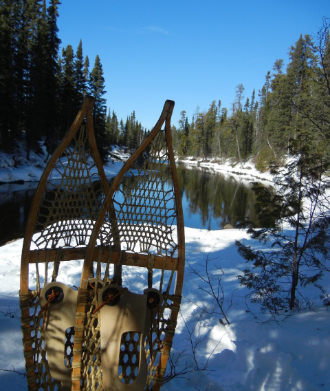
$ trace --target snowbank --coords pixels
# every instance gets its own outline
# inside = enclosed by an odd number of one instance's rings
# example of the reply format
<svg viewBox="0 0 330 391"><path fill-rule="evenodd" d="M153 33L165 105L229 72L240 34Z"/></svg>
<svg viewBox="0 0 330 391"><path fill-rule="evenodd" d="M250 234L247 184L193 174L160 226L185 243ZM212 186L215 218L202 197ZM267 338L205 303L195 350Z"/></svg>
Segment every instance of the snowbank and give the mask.
<svg viewBox="0 0 330 391"><path fill-rule="evenodd" d="M0 152L0 184L13 183L38 182L47 163L45 160L47 155L45 147L43 144L40 145L42 153L38 154L32 151L28 161L25 157L26 153L21 146L14 154L9 154ZM215 172L219 172L233 176L237 176L244 179L249 180L268 181L272 182L272 175L268 172L262 173L256 169L252 159L241 164L227 160L222 163L214 161L204 161L200 159L195 159L191 157L183 160L177 158L176 161L184 164L188 167L195 167L206 168ZM125 161L129 158L131 154L118 146L113 146L109 155L109 161L103 166L107 177L115 176L119 171Z"/></svg>
<svg viewBox="0 0 330 391"><path fill-rule="evenodd" d="M32 151L29 160L26 159L26 153L23 148L19 148L15 153L11 154L0 152L0 185L8 183L16 183L20 184L28 182L38 182L48 161L46 161L47 154L44 146L41 143L41 149L42 153L38 154ZM119 171L123 165L123 163L130 156L118 147L114 147L109 158L109 161L104 166L105 173L108 178L115 176Z"/></svg>
<svg viewBox="0 0 330 391"><path fill-rule="evenodd" d="M217 161L211 160L207 160L207 161L190 157L183 159L176 159L177 162L185 164L187 166L206 168L215 172L219 172L233 176L237 176L243 178L247 180L260 181L266 181L273 182L272 176L268 171L264 173L256 169L254 162L251 159L246 162L239 163L231 161L230 159L226 160L221 163Z"/></svg>
<svg viewBox="0 0 330 391"><path fill-rule="evenodd" d="M315 304L312 310L298 312L280 324L259 322L245 305L246 289L239 286L237 276L244 266L244 261L236 251L235 240L254 245L245 230L224 230L210 231L199 229L186 228L186 269L182 305L170 360L175 364L174 370L177 376L161 388L165 391L200 390L214 390L237 391L246 390L291 391L295 390L318 391L330 389L330 311L324 306L316 293L313 298ZM25 371L22 351L18 299L21 248L23 240L18 240L0 248L0 348L2 352L0 359L0 369L17 372L0 372L0 390L27 390L26 379L16 373ZM219 266L223 271L222 282L225 298L224 304L230 324L225 325L219 321L223 318L214 299L200 288L205 288L196 272L205 277L206 259L213 276L219 275ZM81 261L65 262L60 275L61 281L71 285L80 285ZM329 288L329 279L322 282ZM252 313L257 314L258 310L255 306Z"/></svg>
<svg viewBox="0 0 330 391"><path fill-rule="evenodd" d="M186 266L182 305L168 369L169 374L172 365L173 378L161 388L165 391L198 390L253 391L321 391L330 389L330 312L316 292L309 292L314 304L312 309L295 314L281 323L262 323L258 307L247 308L244 300L249 291L239 286L237 276L245 266L245 262L238 253L235 244L236 239L252 246L261 245L252 241L246 231L237 229L209 231L201 229L186 228ZM18 297L20 270L20 259L23 240L19 239L0 248L0 348L2 353L0 357L0 390L27 390L27 382L23 375L25 371L21 339ZM31 153L30 161L4 154L0 154L0 182L28 182L36 186L45 165L44 156ZM271 174L257 171L252 162L236 165L187 160L181 161L185 164L255 180L271 181ZM206 276L206 261L209 268L216 292L224 292L224 307L230 324L225 324L221 313L207 286L203 285L201 278ZM61 281L70 285L79 285L82 261L74 261L63 264L60 276ZM129 155L114 150L112 157L119 153L115 162L110 161L104 168L108 177L116 175ZM12 191L12 185L0 185L0 192ZM325 289L330 291L330 280L328 276L322 281ZM221 287L216 284L221 276ZM136 280L132 273L131 280Z"/></svg>

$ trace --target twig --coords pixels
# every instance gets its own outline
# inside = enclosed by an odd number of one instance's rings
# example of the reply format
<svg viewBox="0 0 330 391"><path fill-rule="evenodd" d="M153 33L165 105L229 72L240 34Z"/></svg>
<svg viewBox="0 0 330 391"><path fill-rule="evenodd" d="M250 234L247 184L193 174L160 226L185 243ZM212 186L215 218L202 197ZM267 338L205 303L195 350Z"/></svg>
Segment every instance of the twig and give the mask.
<svg viewBox="0 0 330 391"><path fill-rule="evenodd" d="M14 318L20 320L20 318L17 314L17 309L15 312L10 310L10 308L9 306L7 312L1 311L0 312L1 314L2 312L5 316L9 316L10 318Z"/></svg>
<svg viewBox="0 0 330 391"><path fill-rule="evenodd" d="M201 318L205 312L202 310L192 330L190 330L188 325L186 321L181 312L180 313L186 328L194 362L194 365L188 365L186 361L184 368L177 372L177 370L179 363L181 357L184 352L179 352L175 360L174 361L172 353L169 357L168 366L170 372L166 374L164 378L163 383L164 384L176 378L185 378L189 374L194 372L213 371L208 368L210 358L213 356L214 352L220 343L222 339L227 333L224 334L221 339L217 342L215 346L208 356L203 366L200 366L199 361L197 357L197 349L200 344L208 338L199 339L198 337L194 340L193 338L194 332Z"/></svg>
<svg viewBox="0 0 330 391"><path fill-rule="evenodd" d="M226 322L226 324L230 324L229 320L227 317L226 312L224 308L225 295L223 287L221 283L223 277L225 273L221 267L217 267L217 271L221 272L221 275L216 274L209 271L209 262L211 261L206 254L205 269L205 276L204 276L190 265L188 261L191 272L197 276L200 280L206 284L206 288L202 287L200 284L196 283L197 287L205 293L210 296L214 299L220 311ZM229 307L227 310L231 307L232 303L232 299ZM218 281L214 284L214 278Z"/></svg>
<svg viewBox="0 0 330 391"><path fill-rule="evenodd" d="M7 372L9 372L17 374L21 376L26 377L27 375L27 373L26 372L22 373L24 372L20 372L16 370L15 370L14 366L12 370L8 369L1 369L0 367L0 371Z"/></svg>

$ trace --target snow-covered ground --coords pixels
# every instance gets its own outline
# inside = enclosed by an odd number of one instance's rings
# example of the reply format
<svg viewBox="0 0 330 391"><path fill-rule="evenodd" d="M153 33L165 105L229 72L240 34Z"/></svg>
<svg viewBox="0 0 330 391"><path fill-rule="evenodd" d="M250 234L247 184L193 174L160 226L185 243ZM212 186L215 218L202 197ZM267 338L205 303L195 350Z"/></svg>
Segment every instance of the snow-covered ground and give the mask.
<svg viewBox="0 0 330 391"><path fill-rule="evenodd" d="M25 159L26 152L22 149L16 151L15 155L0 152L0 185L6 183L25 183L29 182L37 184L46 165L45 159L46 155L46 150L44 145L40 145L43 154L37 154L31 151L29 161ZM192 158L176 160L188 166L206 168L214 172L229 173L232 177L236 175L248 181L252 180L265 181L272 181L272 176L267 172L263 173L257 170L252 160L240 164L227 160L222 163L217 163L210 161L197 160ZM113 147L109 161L104 167L105 172L108 177L116 175L122 166L122 162L127 160L130 155L124 152L118 147Z"/></svg>
<svg viewBox="0 0 330 391"><path fill-rule="evenodd" d="M0 184L16 183L17 184L30 182L36 186L37 186L39 180L47 163L45 162L46 152L45 146L41 145L42 154L36 154L33 150L30 154L30 158L28 161L25 157L25 153L23 149L19 150L15 154L9 154L0 152ZM108 163L104 167L107 177L115 176L119 171L123 164L120 159L126 160L130 156L117 149L113 151L113 157L117 156L119 159L109 159Z"/></svg>
<svg viewBox="0 0 330 391"><path fill-rule="evenodd" d="M251 241L244 230L231 230L211 231L186 228L186 245L187 249L185 278L181 310L171 356L178 376L162 387L163 391L200 390L266 390L270 391L303 390L330 390L330 311L323 304L319 297L315 294L313 310L298 312L280 324L274 323L260 323L247 309L245 302L246 289L239 286L237 275L244 266L244 261L236 251L235 240ZM22 349L18 300L18 296L22 239L1 247L0 258L0 347L0 390L27 390L26 379L17 373L4 371L25 372ZM220 266L224 273L222 281L225 297L225 308L230 307L226 314L231 324L225 325L219 321L223 318L214 300L198 287L203 287L201 280L194 271L205 277L205 263L207 259L212 273ZM61 281L71 285L78 285L82 263L75 261L66 264ZM253 307L253 312L257 314L257 307ZM179 376L183 371L187 374Z"/></svg>
<svg viewBox="0 0 330 391"><path fill-rule="evenodd" d="M233 161L229 159L228 160L224 160L220 163L219 161L196 159L187 157L187 158L178 160L187 166L206 168L214 172L219 172L225 174L229 174L232 176L237 176L242 179L249 181L259 181L272 182L272 175L268 172L261 172L256 169L252 159L245 162L239 163Z"/></svg>
<svg viewBox="0 0 330 391"><path fill-rule="evenodd" d="M279 324L273 322L263 323L257 305L247 308L245 300L247 289L239 286L237 276L246 264L238 253L235 244L236 239L252 246L261 244L252 241L246 231L234 229L209 231L201 229L186 228L186 266L182 305L171 355L175 377L161 388L165 391L200 390L235 391L247 390L270 391L317 391L330 390L330 310L323 303L317 292L311 292L313 303L312 309L298 312ZM20 266L20 258L23 240L19 239L0 248L0 352L0 390L27 390L27 381L19 372L25 373L20 328L18 297ZM40 160L37 156L33 166L22 165L20 169L14 164L5 166L0 158L0 183L16 180L37 181L42 172ZM208 288L202 282L200 276L205 276L205 267L207 260L209 269L214 277L214 285L217 290L217 276L221 268L224 273L221 282L224 293L226 314L230 323L226 325L214 299L203 290ZM238 165L212 165L215 171L230 171L238 175L240 171L252 177L270 179L269 175L257 172L251 162L245 164L243 169ZM72 285L79 285L79 277L81 270L81 261L67 262L62 272L62 282ZM108 175L117 173L123 163L109 163L106 168ZM323 281L324 289L330 291L330 279L328 275ZM211 163L198 163L203 166Z"/></svg>

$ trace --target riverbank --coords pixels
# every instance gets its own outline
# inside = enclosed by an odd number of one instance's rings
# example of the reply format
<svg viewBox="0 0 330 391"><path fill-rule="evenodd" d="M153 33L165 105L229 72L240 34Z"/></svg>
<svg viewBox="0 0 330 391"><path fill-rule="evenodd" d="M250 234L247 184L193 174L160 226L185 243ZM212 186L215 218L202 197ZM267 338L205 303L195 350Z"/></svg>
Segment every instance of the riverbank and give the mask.
<svg viewBox="0 0 330 391"><path fill-rule="evenodd" d="M181 308L171 354L171 359L167 368L167 375L172 371L173 379L161 389L165 391L201 390L226 391L259 390L271 391L321 391L330 389L329 353L330 341L329 329L330 323L330 312L320 298L318 292L311 292L312 287L306 287L312 304L312 308L297 312L280 323L271 322L263 323L264 319L257 304L246 307L247 288L240 286L237 277L246 266L245 261L238 253L235 244L237 240L254 247L261 245L251 239L245 230L238 229L210 231L203 229L186 228L186 269ZM0 253L0 347L3 354L0 357L0 381L2 390L27 390L26 378L19 375L25 373L18 295L20 275L20 263L23 240L19 239L2 247ZM82 266L82 262L77 260L63 264L60 268L58 280L70 286L79 286ZM224 299L223 306L231 324L225 324L220 311L209 291L210 287L204 284L199 275L206 278L205 264L206 260L216 289ZM146 284L141 273L134 268L124 271L129 289L139 289ZM322 282L325 289L329 289L330 280L327 274Z"/></svg>
<svg viewBox="0 0 330 391"><path fill-rule="evenodd" d="M228 172L216 172L213 167L208 168L179 163L177 166L182 194L182 204L184 216L185 226L193 228L203 228L211 230L223 229L225 227L235 227L242 219L248 219L257 223L258 219L254 212L253 206L255 197L251 189L252 183L256 179L249 176L237 176ZM13 182L0 185L0 216L2 216L2 223L0 227L0 246L13 239L23 237L28 219L29 212L39 181L32 181L30 176L28 182L23 181L18 183ZM109 181L119 171L123 163L114 156L117 161L108 163L105 167ZM25 169L31 169L27 165Z"/></svg>
<svg viewBox="0 0 330 391"><path fill-rule="evenodd" d="M186 157L188 158L181 159L177 158L177 162L188 166L211 170L212 171L239 177L251 181L265 181L272 182L273 178L269 171L265 172L262 172L256 169L255 165L252 159L249 160L240 164L230 159L224 160L220 163L219 161L211 160L200 159L192 157Z"/></svg>
<svg viewBox="0 0 330 391"><path fill-rule="evenodd" d="M186 255L186 269L181 308L167 372L173 376L172 380L163 386L164 391L182 391L188 389L207 389L215 391L267 390L277 391L310 390L321 391L330 387L329 357L330 339L329 335L330 313L319 292L308 285L304 292L310 299L311 307L293 314L281 323L269 322L256 303L246 306L246 298L251 292L239 284L238 277L246 267L246 262L237 251L236 240L253 248L268 249L252 239L245 229L213 230L185 227ZM20 263L23 239L18 239L1 247L0 256L0 347L3 353L0 363L0 379L3 389L14 389L27 390L23 353L18 294L20 274ZM193 169L208 170L242 178L250 182L271 180L270 173L260 173L250 161L241 166L228 161L221 163L187 159L179 162ZM72 287L79 285L82 266L82 261L65 262L59 273L59 280ZM27 172L31 173L24 186L36 186L42 173L37 157L34 165L25 163L12 168L12 179ZM226 324L205 279L210 276L223 300L223 306L231 324ZM137 289L147 283L136 269L128 269L125 275L131 289ZM116 175L124 163L115 157L104 167L108 175ZM330 278L328 273L321 282L325 291L330 291ZM12 182L1 186L3 188L20 187ZM26 207L25 203L20 203L20 210ZM285 235L290 234L287 228ZM205 269L206 261L209 269Z"/></svg>
<svg viewBox="0 0 330 391"><path fill-rule="evenodd" d="M40 144L41 152L38 154L32 151L29 160L26 159L26 152L23 146L17 147L16 151L10 154L2 152L0 152L0 185L11 184L18 184L16 185L31 183L32 188L34 183L38 183L49 159L46 161L47 153L44 144ZM113 149L107 163L103 166L106 175L109 179L117 174L123 165L123 162L127 160L130 155L125 152L118 147Z"/></svg>
<svg viewBox="0 0 330 391"><path fill-rule="evenodd" d="M29 161L25 158L26 152L23 147L17 148L15 152L11 154L0 152L0 185L9 184L19 184L30 183L33 188L39 181L48 161L46 158L47 154L45 146L41 143L41 154L31 152ZM272 182L272 175L268 172L262 172L257 170L252 160L240 164L228 159L220 163L218 161L198 159L190 157L183 159L176 158L176 162L183 164L188 167L199 168L239 177L251 181L267 181ZM108 161L104 166L105 173L108 178L115 176L119 172L125 161L129 158L130 154L118 147L113 147L111 154Z"/></svg>

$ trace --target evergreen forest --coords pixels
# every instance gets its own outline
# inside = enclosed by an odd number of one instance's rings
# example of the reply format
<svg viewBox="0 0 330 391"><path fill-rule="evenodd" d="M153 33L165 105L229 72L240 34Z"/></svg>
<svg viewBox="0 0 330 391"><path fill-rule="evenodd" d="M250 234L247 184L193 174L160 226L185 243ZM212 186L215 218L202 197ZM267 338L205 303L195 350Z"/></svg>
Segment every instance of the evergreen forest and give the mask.
<svg viewBox="0 0 330 391"><path fill-rule="evenodd" d="M77 44L76 50L70 45L60 51L61 42L57 25L60 0L0 0L0 149L11 153L19 142L26 141L27 160L32 149L38 152L39 140L44 140L49 155L53 152L73 121L81 105L84 95L91 95L95 97L93 118L96 139L102 160L106 161L110 146L115 143L133 148L140 143L145 132L133 113L127 117L125 122L117 119L115 112L107 113L106 101L103 97L105 93L105 81L100 56L96 56L94 63L90 64L89 56L84 56L82 41Z"/></svg>
<svg viewBox="0 0 330 391"><path fill-rule="evenodd" d="M97 142L102 159L106 161L111 145L118 144L134 150L148 133L136 118L134 110L125 120L118 118L115 112L108 110L104 96L106 87L101 60L98 54L91 65L88 55L84 55L82 41L77 43L76 50L70 45L60 50L61 42L57 25L60 0L0 0L0 149L9 153L25 137L28 159L31 149L38 150L40 140L44 140L50 155L56 147L71 124L86 94L94 96L96 100L94 110L94 125ZM198 108L190 121L185 111L181 111L178 126L172 126L174 147L179 157L191 156L217 160L231 158L239 162L253 158L258 169L265 170L293 152L291 148L298 148L298 144L317 145L325 159L328 155L330 112L330 55L329 20L324 18L322 27L316 36L301 35L289 51L289 62L284 70L284 60L276 58L272 71L267 72L264 85L261 90L246 97L243 84L237 84L235 99L230 108L222 107L220 99L211 102L208 110L200 112Z"/></svg>
<svg viewBox="0 0 330 391"><path fill-rule="evenodd" d="M235 100L230 108L222 107L221 100L211 102L208 111L200 112L198 107L190 122L186 115L186 111L180 112L180 119L178 128L173 128L174 144L180 157L191 156L216 160L231 158L239 163L253 157L258 169L264 171L274 164L280 163L282 158L290 155L305 145L314 145L322 152L324 159L328 159L330 131L330 53L329 20L324 18L322 27L315 37L301 35L297 41L289 50L289 62L285 70L282 58L275 60L272 71L268 71L265 77L265 83L257 95L254 89L251 96L245 98L245 89L243 84L237 84Z"/></svg>

